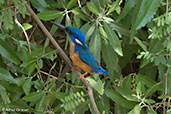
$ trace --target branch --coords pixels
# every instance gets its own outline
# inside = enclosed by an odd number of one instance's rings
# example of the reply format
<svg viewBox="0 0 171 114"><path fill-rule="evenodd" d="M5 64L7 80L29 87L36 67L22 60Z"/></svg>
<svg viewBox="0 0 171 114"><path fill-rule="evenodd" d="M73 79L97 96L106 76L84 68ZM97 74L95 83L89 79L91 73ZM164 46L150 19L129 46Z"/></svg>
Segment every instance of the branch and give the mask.
<svg viewBox="0 0 171 114"><path fill-rule="evenodd" d="M26 6L28 10L33 18L37 23L41 29L50 40L61 56L66 62L71 68L73 66L72 63L68 57L58 44L54 39L47 29L45 27L37 16L28 4L26 4ZM96 114L100 114L94 100L93 93L93 89L92 87L87 80L83 77L82 76L81 80L87 87L88 88L88 92L91 104L92 104L94 111ZM74 72L79 76L81 73L77 70L75 68ZM23 1L25 0L21 0Z"/></svg>
<svg viewBox="0 0 171 114"><path fill-rule="evenodd" d="M167 93L168 89L167 87L168 85L168 76L169 68L167 68L165 75L165 92L164 92L166 96L168 93L168 91ZM166 13L168 13L169 1L170 0L166 0ZM165 112L166 99L164 99L163 112L163 114L165 114L167 110ZM168 35L169 33L168 40L169 42L170 40L170 30L169 32ZM169 105L169 98L168 100L168 104L166 109L168 109ZM166 56L166 59L169 59L170 57L171 56ZM168 48L168 53L170 54L171 53Z"/></svg>
<svg viewBox="0 0 171 114"><path fill-rule="evenodd" d="M23 31L27 41L28 45L29 54L31 54L30 42L27 34L24 28L19 22L16 16L17 14L16 7L15 10L14 14L15 22L20 28L21 26L21 28Z"/></svg>
<svg viewBox="0 0 171 114"><path fill-rule="evenodd" d="M80 9L81 7L81 5L80 0L77 0L79 7Z"/></svg>

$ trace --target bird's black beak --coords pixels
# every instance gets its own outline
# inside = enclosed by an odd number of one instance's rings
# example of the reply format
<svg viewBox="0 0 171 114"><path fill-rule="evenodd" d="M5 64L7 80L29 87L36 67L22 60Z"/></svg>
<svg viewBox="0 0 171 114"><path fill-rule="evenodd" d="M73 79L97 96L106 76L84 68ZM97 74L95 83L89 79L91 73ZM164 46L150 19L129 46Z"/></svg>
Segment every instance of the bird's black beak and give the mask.
<svg viewBox="0 0 171 114"><path fill-rule="evenodd" d="M61 29L65 31L66 27L53 21L49 21L59 27Z"/></svg>

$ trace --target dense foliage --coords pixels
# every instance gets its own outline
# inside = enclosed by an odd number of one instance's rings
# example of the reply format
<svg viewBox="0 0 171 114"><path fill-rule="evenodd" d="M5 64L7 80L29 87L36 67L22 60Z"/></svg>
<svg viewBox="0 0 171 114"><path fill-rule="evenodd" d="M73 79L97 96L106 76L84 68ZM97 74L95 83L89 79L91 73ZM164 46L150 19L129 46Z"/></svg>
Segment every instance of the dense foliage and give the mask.
<svg viewBox="0 0 171 114"><path fill-rule="evenodd" d="M47 28L67 54L70 40L68 36L61 30L57 30L56 26L52 24L48 21L53 20L66 26L73 26L79 28L85 34L87 43L91 51L99 64L109 72L109 76L95 75L91 75L86 78L94 88L94 98L98 108L101 113L106 114L112 113L117 114L164 114L164 112L171 113L171 106L170 102L171 98L171 23L171 3L161 0L76 0L31 0L27 2L29 3ZM72 113L81 114L94 112L89 99L86 86L80 81L75 73L70 71L70 69L58 54L58 53L32 18L26 8L26 1L14 0L0 0L0 23L1 27L0 36L0 110L3 114L7 114L11 112L16 113L59 113ZM26 40L24 28L30 41Z"/></svg>

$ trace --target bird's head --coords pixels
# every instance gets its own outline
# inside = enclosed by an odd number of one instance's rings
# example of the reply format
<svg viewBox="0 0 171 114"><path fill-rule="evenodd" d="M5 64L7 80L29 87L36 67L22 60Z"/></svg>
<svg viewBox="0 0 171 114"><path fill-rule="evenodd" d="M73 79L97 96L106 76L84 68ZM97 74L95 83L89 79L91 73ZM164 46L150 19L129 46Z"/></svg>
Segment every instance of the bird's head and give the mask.
<svg viewBox="0 0 171 114"><path fill-rule="evenodd" d="M67 33L71 39L74 43L79 45L83 46L87 45L85 44L86 40L85 42L85 37L83 33L78 29L74 27L70 26L68 26L66 27L60 24L54 23L56 22L51 21L51 23L52 23L58 26L58 27L66 32L67 32Z"/></svg>

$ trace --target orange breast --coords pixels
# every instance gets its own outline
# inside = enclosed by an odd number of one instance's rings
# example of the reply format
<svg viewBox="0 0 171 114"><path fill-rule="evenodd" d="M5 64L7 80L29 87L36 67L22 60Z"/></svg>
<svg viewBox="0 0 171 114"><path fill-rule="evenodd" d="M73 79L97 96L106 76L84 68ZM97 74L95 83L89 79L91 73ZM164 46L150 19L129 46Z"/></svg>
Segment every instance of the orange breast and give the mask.
<svg viewBox="0 0 171 114"><path fill-rule="evenodd" d="M91 73L92 69L92 68L80 59L78 51L77 53L74 52L75 46L76 45L72 42L71 41L70 48L70 57L75 64L79 67L86 72Z"/></svg>

